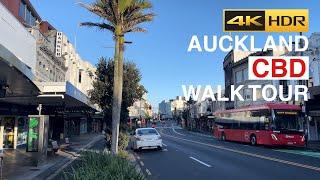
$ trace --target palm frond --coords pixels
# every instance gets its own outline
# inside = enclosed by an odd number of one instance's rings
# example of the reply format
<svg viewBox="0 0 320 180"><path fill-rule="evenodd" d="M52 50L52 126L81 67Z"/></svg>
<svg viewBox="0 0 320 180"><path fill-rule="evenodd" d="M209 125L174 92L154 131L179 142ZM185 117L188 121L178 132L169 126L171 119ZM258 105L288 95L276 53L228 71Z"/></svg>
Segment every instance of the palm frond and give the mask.
<svg viewBox="0 0 320 180"><path fill-rule="evenodd" d="M155 15L152 13L147 13L146 11L153 7L149 0L97 0L91 4L78 3L83 7L94 14L107 21L106 23L95 23L89 22L81 23L82 26L96 27L100 29L106 29L112 31L116 35L124 35L124 33L133 32L146 32L146 30L137 26L140 24L146 22L152 21Z"/></svg>
<svg viewBox="0 0 320 180"><path fill-rule="evenodd" d="M118 2L119 6L119 10L121 14L122 13L130 6L136 1L133 0L122 0Z"/></svg>
<svg viewBox="0 0 320 180"><path fill-rule="evenodd" d="M139 27L135 27L130 29L129 29L125 31L126 33L133 32L145 32L143 33L147 32L147 30L143 28Z"/></svg>
<svg viewBox="0 0 320 180"><path fill-rule="evenodd" d="M86 22L82 22L84 23L80 23L80 27L81 26L96 27L101 30L108 30L112 32L116 31L115 30L115 28L111 25L104 23L100 23Z"/></svg>
<svg viewBox="0 0 320 180"><path fill-rule="evenodd" d="M114 18L113 11L108 2L110 0L101 0L91 4L87 4L80 2L78 4L89 11L101 18L105 19L110 22L110 23L114 25L116 23Z"/></svg>
<svg viewBox="0 0 320 180"><path fill-rule="evenodd" d="M124 22L125 31L126 29L128 32L128 30L133 28L140 24L145 22L149 22L153 20L154 14L152 13L147 13L149 14L145 14L135 17L134 17L131 19L126 20L126 22Z"/></svg>

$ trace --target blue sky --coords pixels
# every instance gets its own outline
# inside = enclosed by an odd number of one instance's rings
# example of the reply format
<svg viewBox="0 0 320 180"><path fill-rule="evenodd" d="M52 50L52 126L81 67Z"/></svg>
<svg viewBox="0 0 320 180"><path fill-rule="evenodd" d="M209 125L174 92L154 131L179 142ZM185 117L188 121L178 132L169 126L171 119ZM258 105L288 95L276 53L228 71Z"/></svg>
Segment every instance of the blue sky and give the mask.
<svg viewBox="0 0 320 180"><path fill-rule="evenodd" d="M142 82L149 92L148 98L155 107L161 101L165 99L170 99L183 94L181 84L208 85L224 85L224 78L222 64L225 53L218 51L214 53L188 53L187 49L192 35L216 35L220 36L224 34L222 31L222 13L223 9L239 8L253 8L257 9L274 8L308 8L310 15L310 32L320 32L319 10L320 4L318 0L236 0L151 0L154 6L153 10L157 15L154 21L143 26L148 29L148 33L139 33L126 36L127 40L133 41L133 44L126 47L125 58L136 63L140 69L143 77ZM75 43L75 37L77 37L77 50L82 58L94 64L98 63L98 58L102 56L109 57L113 57L113 50L114 44L111 33L83 27L78 27L78 23L86 21L100 21L100 19L89 13L84 9L77 5L78 0L30 0L33 4L43 19L49 21L54 27L63 32L68 36L71 42ZM267 33L255 33L262 43ZM83 0L80 2L93 2L93 0Z"/></svg>

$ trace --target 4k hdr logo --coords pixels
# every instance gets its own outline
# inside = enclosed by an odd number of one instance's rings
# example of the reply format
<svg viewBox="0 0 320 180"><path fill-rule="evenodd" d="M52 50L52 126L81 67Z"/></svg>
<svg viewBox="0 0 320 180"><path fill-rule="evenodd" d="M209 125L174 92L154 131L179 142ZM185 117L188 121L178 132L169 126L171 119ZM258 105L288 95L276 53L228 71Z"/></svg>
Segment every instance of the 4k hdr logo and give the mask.
<svg viewBox="0 0 320 180"><path fill-rule="evenodd" d="M277 9L255 10L242 10L239 9L235 10L224 10L223 22L224 24L224 32L245 31L255 31L276 32L307 32L309 28L309 11L306 9Z"/></svg>

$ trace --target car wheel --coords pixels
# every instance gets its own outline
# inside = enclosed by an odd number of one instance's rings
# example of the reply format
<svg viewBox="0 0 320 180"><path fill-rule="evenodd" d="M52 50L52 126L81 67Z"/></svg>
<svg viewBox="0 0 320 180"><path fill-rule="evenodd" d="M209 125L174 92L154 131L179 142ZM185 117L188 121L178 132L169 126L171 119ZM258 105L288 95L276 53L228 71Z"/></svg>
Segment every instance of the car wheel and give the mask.
<svg viewBox="0 0 320 180"><path fill-rule="evenodd" d="M251 135L250 138L250 143L252 146L256 146L257 144L257 139L255 135Z"/></svg>
<svg viewBox="0 0 320 180"><path fill-rule="evenodd" d="M160 146L158 146L157 150L161 151L163 148Z"/></svg>
<svg viewBox="0 0 320 180"><path fill-rule="evenodd" d="M222 133L221 138L222 141L226 141L226 138L225 133Z"/></svg>

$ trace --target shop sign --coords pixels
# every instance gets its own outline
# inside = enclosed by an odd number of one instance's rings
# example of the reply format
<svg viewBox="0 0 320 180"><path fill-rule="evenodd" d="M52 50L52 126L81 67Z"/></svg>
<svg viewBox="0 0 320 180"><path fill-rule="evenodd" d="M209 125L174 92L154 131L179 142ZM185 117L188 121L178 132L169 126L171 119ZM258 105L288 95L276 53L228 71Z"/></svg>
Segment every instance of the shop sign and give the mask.
<svg viewBox="0 0 320 180"><path fill-rule="evenodd" d="M57 32L56 39L56 57L61 57L62 55L62 41L63 35L62 37L62 32Z"/></svg>

